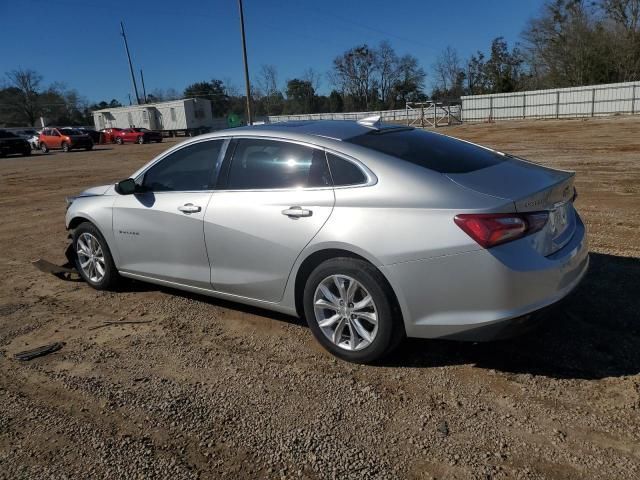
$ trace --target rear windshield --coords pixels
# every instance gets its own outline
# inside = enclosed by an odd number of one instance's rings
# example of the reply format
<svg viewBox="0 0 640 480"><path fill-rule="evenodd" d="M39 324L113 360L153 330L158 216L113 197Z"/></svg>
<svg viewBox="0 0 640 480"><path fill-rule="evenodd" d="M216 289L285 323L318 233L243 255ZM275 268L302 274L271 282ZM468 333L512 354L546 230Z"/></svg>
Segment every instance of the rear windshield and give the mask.
<svg viewBox="0 0 640 480"><path fill-rule="evenodd" d="M496 165L505 160L501 155L471 144L449 137L416 129L400 129L392 131L374 131L348 139L345 141L393 156L440 173L466 173Z"/></svg>

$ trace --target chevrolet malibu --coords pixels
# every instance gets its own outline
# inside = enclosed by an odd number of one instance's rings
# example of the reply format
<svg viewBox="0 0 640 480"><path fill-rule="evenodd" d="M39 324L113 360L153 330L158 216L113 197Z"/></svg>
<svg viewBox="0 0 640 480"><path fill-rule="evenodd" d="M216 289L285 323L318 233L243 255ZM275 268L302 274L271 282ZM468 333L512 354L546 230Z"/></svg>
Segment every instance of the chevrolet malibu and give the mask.
<svg viewBox="0 0 640 480"><path fill-rule="evenodd" d="M297 122L241 128L195 137L168 150L118 184L92 188L69 200L65 226L72 231L72 248L80 275L95 289L113 288L122 276L304 317L317 341L336 356L354 362L373 362L391 351L405 336L477 341L503 337L530 326L546 308L562 299L578 285L589 266L585 227L574 207L574 173L543 167L516 157L436 133L380 123L375 117L356 122L338 121Z"/></svg>

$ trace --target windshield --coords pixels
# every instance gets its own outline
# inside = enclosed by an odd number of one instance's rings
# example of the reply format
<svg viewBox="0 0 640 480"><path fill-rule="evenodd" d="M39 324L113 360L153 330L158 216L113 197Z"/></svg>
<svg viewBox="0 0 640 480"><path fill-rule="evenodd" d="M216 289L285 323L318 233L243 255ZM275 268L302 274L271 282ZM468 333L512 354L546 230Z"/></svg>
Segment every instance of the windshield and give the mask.
<svg viewBox="0 0 640 480"><path fill-rule="evenodd" d="M373 131L345 140L348 142L368 148L409 162L440 173L466 173L492 166L504 161L504 157L497 153L475 145L451 137L417 129L403 129L391 131Z"/></svg>
<svg viewBox="0 0 640 480"><path fill-rule="evenodd" d="M63 128L65 129L60 129L60 133L64 135L83 135L83 131L82 133L80 130L68 128Z"/></svg>

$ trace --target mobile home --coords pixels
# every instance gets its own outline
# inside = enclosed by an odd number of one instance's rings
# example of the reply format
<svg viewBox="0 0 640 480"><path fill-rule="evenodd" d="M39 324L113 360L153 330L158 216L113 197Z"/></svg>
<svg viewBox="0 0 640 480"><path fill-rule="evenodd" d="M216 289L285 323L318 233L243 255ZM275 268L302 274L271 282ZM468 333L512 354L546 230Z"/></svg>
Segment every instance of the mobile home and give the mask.
<svg viewBox="0 0 640 480"><path fill-rule="evenodd" d="M189 135L203 133L220 127L217 121L213 119L211 103L208 99L194 98L172 101L103 109L94 111L93 116L96 130L107 128L126 128L135 127L161 131L174 135L178 133Z"/></svg>

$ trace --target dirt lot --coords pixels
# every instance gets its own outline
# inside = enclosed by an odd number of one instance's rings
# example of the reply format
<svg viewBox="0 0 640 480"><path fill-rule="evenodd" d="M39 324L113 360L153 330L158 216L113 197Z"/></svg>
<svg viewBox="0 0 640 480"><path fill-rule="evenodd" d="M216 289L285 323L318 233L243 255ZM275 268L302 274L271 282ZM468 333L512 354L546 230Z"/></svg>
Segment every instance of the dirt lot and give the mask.
<svg viewBox="0 0 640 480"><path fill-rule="evenodd" d="M144 478L485 478L640 478L640 117L581 121L540 121L454 127L442 131L530 158L547 165L578 171L579 208L590 230L592 267L582 286L542 329L515 341L480 345L430 341L407 341L394 356L378 366L359 366L337 361L319 348L302 321L207 298L133 282L117 293L95 291L82 283L63 281L34 270L29 261L42 257L62 263L66 237L64 226L64 197L89 186L121 179L169 145L103 146L92 152L58 153L0 160L0 412L0 478ZM67 342L60 352L28 362L14 361L12 353L56 340ZM149 320L145 324L96 327L106 320Z"/></svg>

